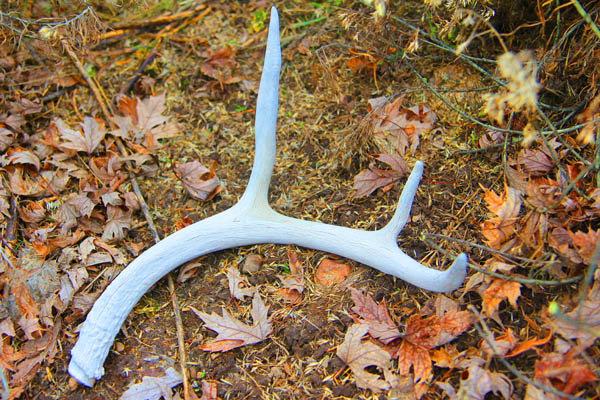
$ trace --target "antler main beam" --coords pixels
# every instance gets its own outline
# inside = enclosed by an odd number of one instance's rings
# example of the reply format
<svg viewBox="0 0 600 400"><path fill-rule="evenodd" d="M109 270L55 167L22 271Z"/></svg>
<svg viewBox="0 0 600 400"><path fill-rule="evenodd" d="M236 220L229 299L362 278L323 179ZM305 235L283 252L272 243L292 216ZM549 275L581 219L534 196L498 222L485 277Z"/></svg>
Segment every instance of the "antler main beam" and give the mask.
<svg viewBox="0 0 600 400"><path fill-rule="evenodd" d="M460 254L450 268L445 271L440 271L423 266L400 250L397 244L397 236L408 220L411 206L423 172L423 162L417 162L401 194L395 214L385 227L376 231L365 231L287 217L272 210L268 203L268 189L274 164L276 144L275 140L281 55L279 39L279 21L276 9L272 7L265 60L257 101L255 128L256 151L251 176L247 187L239 202L228 210L198 222L174 233L147 250L126 267L97 300L88 315L81 329L78 340L71 352L72 357L68 369L69 374L83 384L90 387L104 374L103 363L119 329L137 302L158 280L183 263L205 254L229 248L263 243L292 244L341 255L402 279L424 289L441 292L454 290L463 282L466 272L467 255Z"/></svg>

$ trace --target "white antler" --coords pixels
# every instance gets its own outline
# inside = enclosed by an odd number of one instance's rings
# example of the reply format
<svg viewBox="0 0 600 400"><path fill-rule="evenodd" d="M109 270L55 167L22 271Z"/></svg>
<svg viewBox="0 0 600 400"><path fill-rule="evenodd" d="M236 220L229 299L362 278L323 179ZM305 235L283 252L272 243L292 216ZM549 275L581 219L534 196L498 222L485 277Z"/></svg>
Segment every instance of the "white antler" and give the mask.
<svg viewBox="0 0 600 400"><path fill-rule="evenodd" d="M279 39L279 21L276 9L272 7L265 60L257 102L255 129L256 154L249 183L240 201L230 209L189 226L167 237L136 258L107 288L94 304L83 325L77 342L71 352L72 357L68 369L72 377L89 387L104 374L103 363L119 329L134 306L147 290L170 271L184 263L201 255L233 247L265 243L292 244L338 254L397 277L424 289L442 292L454 290L463 282L466 272L466 255L460 254L450 268L445 271L439 271L423 266L400 250L397 244L397 236L407 222L412 204L423 170L423 163L417 162L402 191L394 217L383 229L376 231L364 231L286 217L272 210L268 203L268 189L275 158L275 135L278 104L278 92L281 57Z"/></svg>

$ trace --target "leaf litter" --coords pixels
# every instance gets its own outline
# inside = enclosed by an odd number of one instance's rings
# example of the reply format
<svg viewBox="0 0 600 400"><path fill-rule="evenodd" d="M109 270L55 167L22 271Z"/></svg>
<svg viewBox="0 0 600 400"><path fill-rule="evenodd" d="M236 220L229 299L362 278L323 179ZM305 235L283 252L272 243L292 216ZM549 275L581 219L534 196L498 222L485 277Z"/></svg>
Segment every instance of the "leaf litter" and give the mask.
<svg viewBox="0 0 600 400"><path fill-rule="evenodd" d="M278 135L278 155L271 188L274 206L302 218L371 230L388 221L406 174L417 158L425 161L427 167L406 231L398 240L422 262L438 265L439 255L416 239L420 232L432 232L486 245L487 250L447 241L450 252L468 251L473 267L466 286L454 294L458 304L476 306L491 329L495 351L467 325L467 313L441 299L360 266L345 264L318 284L320 252L267 245L209 255L183 269L176 294L207 314L225 307L234 321L250 331L248 300L237 300L218 279L248 251L260 254L260 262L243 270L248 286L269 294L281 289L298 297L266 296L264 317L272 332L260 342L204 355L200 347L211 344L190 313L186 322L189 377L210 398L264 397L277 393L290 398L376 398L377 394L355 388L357 384L386 389L390 397L407 381L413 397L449 396L496 397L559 398L517 378L499 362L502 356L543 387L595 396L597 277L580 280L593 260L598 240L599 196L595 167L598 97L591 93L574 102L579 115L570 119L566 111L551 111L562 128L581 121L586 127L565 133L537 135L544 124L517 110L507 133L477 126L452 113L422 85L396 56L397 49L411 49L410 61L423 75L435 69L430 83L440 89L458 77L474 77L447 89L476 88L468 95L477 100L487 78L471 73L458 55L449 69L418 54L428 44L416 35L399 31L393 19L379 25L358 2L345 9L324 9L310 3L302 13L290 8L281 13L283 26L298 23L312 10L329 18L295 29L283 49L285 66ZM122 39L124 54L105 56L117 48L94 48L84 56L100 85L119 110L106 118L82 88L84 80L53 61L56 71L45 71L30 51L60 60L49 42L35 41L28 47L12 48L4 41L0 57L6 94L0 106L0 144L3 184L0 188L0 218L3 224L3 258L0 286L1 363L13 398L48 393L57 397L116 396L103 382L124 392L123 376L134 371L137 383L146 375L148 354L173 356L174 344L167 297L160 284L144 298L152 307L127 322L117 340L128 347L106 363L106 376L91 392L65 384L67 353L76 337L76 328L97 296L128 261L151 243L129 176L137 176L161 232L165 234L231 206L240 195L251 164L253 140L250 129L262 52L255 44L264 39L264 30L249 34L246 23L250 13L267 10L258 1L241 10L233 3L213 6L199 25L186 23L161 33L160 54L127 95L117 96L114 87L135 75L150 39L163 25L146 25L143 31L128 30L137 43L135 57ZM348 351L359 353L368 344L383 351L370 367L367 355L348 372L334 350L345 346L344 335L354 325L366 330ZM338 138L362 123L368 124L372 147L357 149L342 161ZM455 105L482 122L481 104L442 89L441 96L464 99ZM551 86L546 67L558 68L555 60L588 58L561 54L540 65L539 75ZM175 168L198 159L207 163L190 174L175 172ZM48 99L54 88L36 82L36 77L66 90ZM561 313L549 315L546 305L555 300ZM570 107L571 99L565 95L558 107ZM41 9L34 8L25 17L38 18ZM341 42L343 47L328 46L325 58L321 46ZM360 289L361 297L345 288L350 284ZM357 184L352 192L352 178L362 175ZM413 12L410 1L404 11Z"/></svg>

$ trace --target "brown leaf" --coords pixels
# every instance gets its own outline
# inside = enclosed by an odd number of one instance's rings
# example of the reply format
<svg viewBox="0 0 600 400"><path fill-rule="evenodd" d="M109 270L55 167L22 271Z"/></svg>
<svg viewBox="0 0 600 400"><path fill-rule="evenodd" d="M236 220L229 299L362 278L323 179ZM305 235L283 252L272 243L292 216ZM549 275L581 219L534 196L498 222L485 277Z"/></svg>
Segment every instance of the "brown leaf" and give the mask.
<svg viewBox="0 0 600 400"><path fill-rule="evenodd" d="M142 381L129 387L127 391L123 393L119 399L120 400L158 399L163 398L166 400L173 400L172 387L176 386L182 383L182 376L172 367L170 367L166 370L164 375L159 377L147 376L142 377Z"/></svg>
<svg viewBox="0 0 600 400"><path fill-rule="evenodd" d="M25 164L32 165L38 172L41 166L39 158L33 153L31 151L20 148L15 149L10 149L4 154L0 157L1 165L4 166L18 164L22 165Z"/></svg>
<svg viewBox="0 0 600 400"><path fill-rule="evenodd" d="M298 259L296 254L292 251L288 251L289 267L291 273L284 275L278 275L278 277L281 281L283 287L290 290L295 291L300 294L304 291L303 268L304 268L302 264Z"/></svg>
<svg viewBox="0 0 600 400"><path fill-rule="evenodd" d="M518 338L514 336L513 329L507 328L504 334L493 339L493 347L489 344L487 340L482 339L480 342L480 347L483 353L490 357L495 355L498 356L504 356L516 346L518 342Z"/></svg>
<svg viewBox="0 0 600 400"><path fill-rule="evenodd" d="M216 381L212 380L208 381L209 380L203 380L202 383L202 396L198 399L201 400L216 400L218 399L217 392L217 386Z"/></svg>
<svg viewBox="0 0 600 400"><path fill-rule="evenodd" d="M377 189L381 187L385 189L389 190L388 186L407 175L408 168L403 158L397 154L378 154L376 159L390 166L392 170L383 170L376 167L374 163L371 163L368 169L362 170L354 179L353 194L355 198L361 198L369 195Z"/></svg>
<svg viewBox="0 0 600 400"><path fill-rule="evenodd" d="M323 286L330 286L335 284L339 284L343 283L350 273L351 269L349 265L341 263L338 263L332 260L328 259L323 259L317 268L315 275L315 279L317 283Z"/></svg>
<svg viewBox="0 0 600 400"><path fill-rule="evenodd" d="M175 164L174 171L181 180L184 187L193 198L203 201L212 199L218 192L220 183L214 172L216 162L212 162L210 170L197 161L193 161L184 163Z"/></svg>
<svg viewBox="0 0 600 400"><path fill-rule="evenodd" d="M571 311L566 314L566 318L558 316L554 318L554 325L559 333L566 338L576 340L581 347L586 348L592 345L599 336L594 334L594 330L598 331L600 328L600 290L594 290L590 290L585 299L581 302Z"/></svg>
<svg viewBox="0 0 600 400"><path fill-rule="evenodd" d="M571 236L573 245L574 245L577 252L585 264L590 264L592 259L593 254L596 247L600 241L600 228L596 231L590 228L588 232L578 231L573 233L569 231L569 235Z"/></svg>
<svg viewBox="0 0 600 400"><path fill-rule="evenodd" d="M380 98L370 99L369 102L373 109L371 113L373 134L375 142L381 152L392 154L398 153L403 156L410 145L410 153L414 153L419 144L419 138L423 132L433 129L437 116L432 110L423 105L414 106L409 108L402 107L403 97L399 97L392 102L387 102L387 98Z"/></svg>
<svg viewBox="0 0 600 400"><path fill-rule="evenodd" d="M429 350L423 347L405 340L403 340L395 355L398 359L398 372L401 376L409 373L411 366L413 370L414 380L417 385L416 391L421 392L429 379L432 377L432 364L429 352Z"/></svg>
<svg viewBox="0 0 600 400"><path fill-rule="evenodd" d="M369 334L383 343L387 344L402 336L388 313L386 305L383 300L378 306L370 295L364 295L359 291L351 287L349 289L355 305L352 310L362 318L361 324L367 324Z"/></svg>
<svg viewBox="0 0 600 400"><path fill-rule="evenodd" d="M513 390L513 386L509 378L501 373L487 371L476 365L471 365L462 375L459 393L468 393L469 400L484 400L487 393L492 392L503 397L506 400L510 399Z"/></svg>
<svg viewBox="0 0 600 400"><path fill-rule="evenodd" d="M89 154L93 153L103 139L106 131L103 125L99 125L95 119L90 117L84 117L83 123L80 123L81 131L71 129L60 119L53 120L62 138L67 143L62 143L61 146L68 149L85 152Z"/></svg>
<svg viewBox="0 0 600 400"><path fill-rule="evenodd" d="M480 293L483 300L483 310L485 314L495 319L497 322L500 321L498 310L499 305L503 300L507 299L514 308L517 308L517 300L520 295L521 284L518 282L497 278L493 278L491 284Z"/></svg>
<svg viewBox="0 0 600 400"><path fill-rule="evenodd" d="M108 242L120 240L124 239L125 235L124 229L130 230L132 222L130 211L124 211L122 208L109 205L107 207L107 220L102 237L102 241Z"/></svg>
<svg viewBox="0 0 600 400"><path fill-rule="evenodd" d="M598 380L588 364L580 358L575 358L569 353L565 354L557 353L545 354L536 361L534 377L536 382L555 388L568 394L574 393L577 390L584 384Z"/></svg>
<svg viewBox="0 0 600 400"><path fill-rule="evenodd" d="M217 352L224 352L239 347L258 343L266 339L272 333L272 326L267 316L268 309L262 301L260 296L257 291L253 297L251 314L253 321L253 326L244 323L236 319L225 310L222 310L223 317L221 317L214 313L208 314L201 312L190 306L189 308L206 324L206 327L217 332L219 334L212 342L201 345L200 349L204 351Z"/></svg>
<svg viewBox="0 0 600 400"><path fill-rule="evenodd" d="M484 198L488 205L488 209L497 216L484 221L481 225L482 233L485 238L488 245L493 249L497 249L513 235L515 230L515 226L522 202L520 192L510 187L505 187L505 194L502 196L497 195L494 191L489 190L481 186L485 193Z"/></svg>
<svg viewBox="0 0 600 400"><path fill-rule="evenodd" d="M243 262L242 271L251 274L256 272L260 269L263 259L260 255L256 254L251 254L247 255Z"/></svg>
<svg viewBox="0 0 600 400"><path fill-rule="evenodd" d="M528 149L523 149L519 151L517 162L522 168L524 172L531 174L533 176L542 176L548 173L554 167L554 163L550 157L540 150Z"/></svg>
<svg viewBox="0 0 600 400"><path fill-rule="evenodd" d="M233 267L229 267L226 272L226 274L228 281L230 294L234 297L239 300L244 300L245 297L253 297L254 293L256 292L256 288L251 286L250 285L245 278L243 278L237 269Z"/></svg>
<svg viewBox="0 0 600 400"><path fill-rule="evenodd" d="M367 332L368 328L366 325L356 324L350 327L346 333L344 342L338 346L336 355L341 359L349 366L353 373L356 380L356 385L360 388L369 389L375 392L379 392L390 388L390 383L380 377L379 375L366 371L366 367L378 367L383 373L386 371L390 372L391 362L390 354L386 351L372 343L360 341Z"/></svg>
<svg viewBox="0 0 600 400"><path fill-rule="evenodd" d="M577 115L577 123L587 123L587 125L582 128L576 139L580 143L584 145L595 144L595 137L598 126L599 125L598 120L600 117L600 95L597 95L589 104L582 114Z"/></svg>
<svg viewBox="0 0 600 400"><path fill-rule="evenodd" d="M472 323L471 315L465 311L459 311L458 305L452 304L454 302L442 295L438 296L444 297L444 301L436 301L436 314L428 316L421 314L415 314L408 318L406 322L405 333L405 339L417 345L430 349L437 347L450 342L469 328ZM448 307L449 300L452 305Z"/></svg>

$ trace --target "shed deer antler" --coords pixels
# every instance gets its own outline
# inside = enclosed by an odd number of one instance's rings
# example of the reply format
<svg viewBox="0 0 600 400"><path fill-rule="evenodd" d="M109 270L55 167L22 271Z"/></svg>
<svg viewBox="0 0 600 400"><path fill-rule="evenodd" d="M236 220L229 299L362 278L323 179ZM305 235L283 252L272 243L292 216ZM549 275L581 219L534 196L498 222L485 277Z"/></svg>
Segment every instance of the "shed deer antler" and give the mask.
<svg viewBox="0 0 600 400"><path fill-rule="evenodd" d="M201 255L229 248L263 243L292 244L341 255L402 279L424 289L442 292L454 290L463 282L466 272L467 255L460 254L448 270L440 271L423 266L400 250L397 244L397 236L407 221L423 170L423 162L417 162L402 191L394 217L384 228L376 231L364 231L287 217L271 209L268 203L268 189L275 158L279 76L281 64L278 15L276 9L272 7L265 59L257 101L255 128L256 149L252 171L248 185L239 202L228 210L198 222L174 233L142 253L110 284L94 304L81 329L78 340L71 352L72 357L68 369L71 376L84 385L91 386L104 374L103 364L118 330L134 306L147 290L170 271L184 263Z"/></svg>

